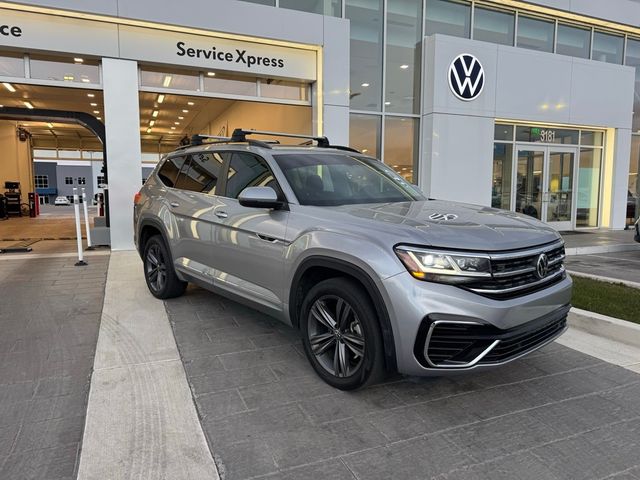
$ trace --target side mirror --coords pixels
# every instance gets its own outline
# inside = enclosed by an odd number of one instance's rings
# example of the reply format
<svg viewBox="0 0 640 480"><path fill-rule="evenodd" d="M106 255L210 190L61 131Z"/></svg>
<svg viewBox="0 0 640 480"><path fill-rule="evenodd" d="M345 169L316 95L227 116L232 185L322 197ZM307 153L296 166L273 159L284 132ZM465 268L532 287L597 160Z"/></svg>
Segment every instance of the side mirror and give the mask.
<svg viewBox="0 0 640 480"><path fill-rule="evenodd" d="M256 208L279 209L283 206L283 202L279 200L276 191L270 187L247 187L239 194L238 199L241 206Z"/></svg>

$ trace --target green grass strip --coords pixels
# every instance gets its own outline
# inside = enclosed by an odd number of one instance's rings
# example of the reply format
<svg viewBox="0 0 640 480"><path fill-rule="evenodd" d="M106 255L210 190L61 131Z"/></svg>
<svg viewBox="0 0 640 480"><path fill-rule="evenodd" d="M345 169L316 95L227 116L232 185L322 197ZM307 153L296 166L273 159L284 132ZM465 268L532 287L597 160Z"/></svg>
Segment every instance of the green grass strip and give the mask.
<svg viewBox="0 0 640 480"><path fill-rule="evenodd" d="M574 282L573 290L572 303L574 307L633 322L640 323L640 289L633 288L622 284L604 282L582 277L574 276L572 278Z"/></svg>

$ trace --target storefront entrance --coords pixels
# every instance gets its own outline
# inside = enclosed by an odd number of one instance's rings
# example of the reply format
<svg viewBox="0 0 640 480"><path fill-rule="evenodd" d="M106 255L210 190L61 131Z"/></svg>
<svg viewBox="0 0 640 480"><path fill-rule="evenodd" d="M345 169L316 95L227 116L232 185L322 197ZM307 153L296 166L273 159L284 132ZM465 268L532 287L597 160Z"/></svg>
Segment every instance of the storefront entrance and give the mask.
<svg viewBox="0 0 640 480"><path fill-rule="evenodd" d="M513 181L516 187L512 193L512 203L517 211L544 221L558 230L570 230L574 228L574 220L576 216L575 183L575 160L577 156L577 147L541 147L537 145L528 145L516 144L516 164Z"/></svg>

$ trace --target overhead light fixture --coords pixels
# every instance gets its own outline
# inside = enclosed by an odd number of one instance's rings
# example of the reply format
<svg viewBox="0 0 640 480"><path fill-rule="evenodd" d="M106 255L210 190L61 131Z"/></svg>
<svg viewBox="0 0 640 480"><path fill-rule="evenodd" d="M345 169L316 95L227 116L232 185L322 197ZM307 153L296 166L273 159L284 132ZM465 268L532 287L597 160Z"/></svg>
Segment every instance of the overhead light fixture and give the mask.
<svg viewBox="0 0 640 480"><path fill-rule="evenodd" d="M399 67L402 69L408 69L409 67L409 65L408 64L404 64Z"/></svg>
<svg viewBox="0 0 640 480"><path fill-rule="evenodd" d="M63 78L64 81L73 81L75 80L75 76L71 75L64 75Z"/></svg>
<svg viewBox="0 0 640 480"><path fill-rule="evenodd" d="M207 75L212 77L216 75L216 73L211 71L210 71L206 73L208 74Z"/></svg>
<svg viewBox="0 0 640 480"><path fill-rule="evenodd" d="M387 106L391 105L391 102L389 101L385 102L384 104Z"/></svg>
<svg viewBox="0 0 640 480"><path fill-rule="evenodd" d="M83 63L83 58L75 57L74 60L75 63Z"/></svg>
<svg viewBox="0 0 640 480"><path fill-rule="evenodd" d="M151 130L151 128L147 128L146 133L151 133L152 128Z"/></svg>
<svg viewBox="0 0 640 480"><path fill-rule="evenodd" d="M0 104L0 108L5 108L3 107L5 106Z"/></svg>
<svg viewBox="0 0 640 480"><path fill-rule="evenodd" d="M52 123L48 122L47 125L50 129L53 129L54 128Z"/></svg>
<svg viewBox="0 0 640 480"><path fill-rule="evenodd" d="M187 113L190 111L187 109L183 109L182 111L183 113Z"/></svg>
<svg viewBox="0 0 640 480"><path fill-rule="evenodd" d="M163 87L165 87L165 88L170 86L172 80L172 76L170 75L165 75L163 82Z"/></svg>
<svg viewBox="0 0 640 480"><path fill-rule="evenodd" d="M176 130L176 127L171 127L171 130Z"/></svg>
<svg viewBox="0 0 640 480"><path fill-rule="evenodd" d="M103 119L101 117L97 117L97 119L101 121Z"/></svg>
<svg viewBox="0 0 640 480"><path fill-rule="evenodd" d="M178 121L174 122L175 125L180 125L180 122L176 122Z"/></svg>
<svg viewBox="0 0 640 480"><path fill-rule="evenodd" d="M192 101L190 101L186 103L190 106L193 106L194 104L194 102Z"/></svg>
<svg viewBox="0 0 640 480"><path fill-rule="evenodd" d="M367 153L368 151L368 149L362 149L361 152L363 153Z"/></svg>
<svg viewBox="0 0 640 480"><path fill-rule="evenodd" d="M9 91L9 92L14 93L16 90L11 83L5 82L3 82L4 87Z"/></svg>
<svg viewBox="0 0 640 480"><path fill-rule="evenodd" d="M163 94L159 94L157 98L157 102L158 104L162 104L165 98L165 95Z"/></svg>
<svg viewBox="0 0 640 480"><path fill-rule="evenodd" d="M32 103L28 101L25 101L23 102L25 106L29 109L34 109L34 107Z"/></svg>
<svg viewBox="0 0 640 480"><path fill-rule="evenodd" d="M96 107L97 105L97 103L91 103L89 104L93 107Z"/></svg>
<svg viewBox="0 0 640 480"><path fill-rule="evenodd" d="M85 77L83 77L82 80L82 82L86 83L90 83L90 79Z"/></svg>
<svg viewBox="0 0 640 480"><path fill-rule="evenodd" d="M155 125L155 120L152 120L149 122L149 126L152 127Z"/></svg>
<svg viewBox="0 0 640 480"><path fill-rule="evenodd" d="M89 93L86 95L90 98L94 98L95 96L96 95L92 93Z"/></svg>
<svg viewBox="0 0 640 480"><path fill-rule="evenodd" d="M370 85L369 83L362 83L361 86L366 88L367 87L371 86Z"/></svg>
<svg viewBox="0 0 640 480"><path fill-rule="evenodd" d="M183 120L185 118L183 116L179 116L178 118L179 120Z"/></svg>
<svg viewBox="0 0 640 480"><path fill-rule="evenodd" d="M101 112L98 110L94 110L93 112L94 114L98 114Z"/></svg>
<svg viewBox="0 0 640 480"><path fill-rule="evenodd" d="M158 118L159 111L157 110L153 110L152 115L152 117L156 118L157 116Z"/></svg>

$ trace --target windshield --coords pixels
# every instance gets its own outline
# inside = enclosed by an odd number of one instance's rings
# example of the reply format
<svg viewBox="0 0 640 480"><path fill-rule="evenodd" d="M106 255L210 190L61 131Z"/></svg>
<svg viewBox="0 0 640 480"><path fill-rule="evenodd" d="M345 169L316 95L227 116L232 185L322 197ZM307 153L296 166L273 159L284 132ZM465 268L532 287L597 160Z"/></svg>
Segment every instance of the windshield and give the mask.
<svg viewBox="0 0 640 480"><path fill-rule="evenodd" d="M426 199L416 187L410 184L393 170L377 160L354 155L334 154L292 154L274 154L274 158L285 176L301 205L331 206L355 204L402 202Z"/></svg>

